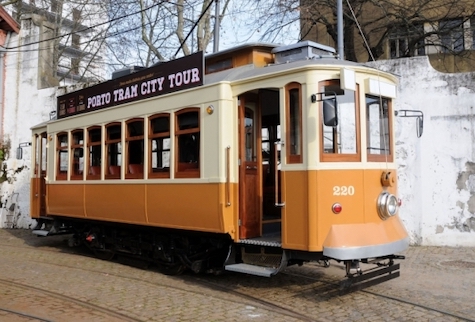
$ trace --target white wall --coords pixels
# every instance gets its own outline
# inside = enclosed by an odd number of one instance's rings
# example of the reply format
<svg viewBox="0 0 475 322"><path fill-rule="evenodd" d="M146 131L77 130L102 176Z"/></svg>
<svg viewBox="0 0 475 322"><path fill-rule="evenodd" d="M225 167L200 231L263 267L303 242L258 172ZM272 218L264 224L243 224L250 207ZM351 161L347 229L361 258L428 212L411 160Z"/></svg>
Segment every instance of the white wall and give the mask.
<svg viewBox="0 0 475 322"><path fill-rule="evenodd" d="M52 88L40 90L37 89L38 71L38 60L37 45L18 48L19 50L7 52L0 63L4 64L5 70L2 80L4 84L4 98L1 112L2 130L2 141L10 143L10 150L6 162L6 175L8 180L0 184L0 200L2 204L0 212L0 227L8 226L6 223L8 214L13 214L15 218L16 227L29 228L36 223L29 218L29 191L31 147L23 148L23 159L16 160L16 148L23 142L31 142L31 133L30 128L35 125L48 120L50 111L55 110L56 102L56 89ZM14 47L25 42L36 42L39 38L39 30L31 20L22 21L22 27L19 35L15 34L12 37L8 47Z"/></svg>
<svg viewBox="0 0 475 322"><path fill-rule="evenodd" d="M372 63L383 70L392 72L400 76L400 83L396 110L404 109L421 110L424 114L424 132L421 138L416 137L416 122L414 118L396 118L396 159L399 165L399 190L403 203L400 213L414 244L458 246L475 246L475 117L474 113L475 101L475 73L446 74L438 72L431 67L427 57L412 58L383 61Z"/></svg>

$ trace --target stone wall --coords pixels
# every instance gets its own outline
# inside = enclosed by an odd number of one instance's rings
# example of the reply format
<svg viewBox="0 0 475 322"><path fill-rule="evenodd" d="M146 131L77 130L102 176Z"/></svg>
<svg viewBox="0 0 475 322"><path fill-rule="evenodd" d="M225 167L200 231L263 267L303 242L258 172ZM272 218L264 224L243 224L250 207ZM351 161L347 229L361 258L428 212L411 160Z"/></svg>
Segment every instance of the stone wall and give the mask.
<svg viewBox="0 0 475 322"><path fill-rule="evenodd" d="M460 246L475 246L475 125L474 121L475 91L475 73L466 73L446 74L438 72L431 67L427 57L418 57L372 63L372 65L399 75L400 81L397 103L395 109L421 110L424 115L424 131L422 137L417 138L415 118L396 118L396 139L399 187L403 204L400 214L410 234L413 244Z"/></svg>

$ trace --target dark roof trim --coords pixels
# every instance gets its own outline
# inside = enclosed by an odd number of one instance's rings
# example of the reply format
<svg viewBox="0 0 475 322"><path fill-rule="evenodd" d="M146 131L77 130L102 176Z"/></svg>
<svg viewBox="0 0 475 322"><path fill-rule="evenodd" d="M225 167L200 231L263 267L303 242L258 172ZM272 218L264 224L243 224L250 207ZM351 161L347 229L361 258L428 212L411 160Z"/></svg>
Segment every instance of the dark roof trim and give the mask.
<svg viewBox="0 0 475 322"><path fill-rule="evenodd" d="M12 31L16 33L19 33L20 29L20 25L14 20L2 6L0 6L0 29L7 31Z"/></svg>

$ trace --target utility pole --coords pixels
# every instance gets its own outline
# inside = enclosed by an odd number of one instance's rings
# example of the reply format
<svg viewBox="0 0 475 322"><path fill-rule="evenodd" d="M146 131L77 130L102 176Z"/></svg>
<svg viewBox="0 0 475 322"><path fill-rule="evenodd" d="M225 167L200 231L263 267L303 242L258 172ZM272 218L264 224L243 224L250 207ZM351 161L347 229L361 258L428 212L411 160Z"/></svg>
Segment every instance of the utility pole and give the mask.
<svg viewBox="0 0 475 322"><path fill-rule="evenodd" d="M337 41L338 53L339 59L344 60L344 45L343 24L343 11L342 0L337 0Z"/></svg>
<svg viewBox="0 0 475 322"><path fill-rule="evenodd" d="M214 42L213 51L214 53L219 51L219 33L220 25L219 6L219 0L215 0L215 18L214 37Z"/></svg>

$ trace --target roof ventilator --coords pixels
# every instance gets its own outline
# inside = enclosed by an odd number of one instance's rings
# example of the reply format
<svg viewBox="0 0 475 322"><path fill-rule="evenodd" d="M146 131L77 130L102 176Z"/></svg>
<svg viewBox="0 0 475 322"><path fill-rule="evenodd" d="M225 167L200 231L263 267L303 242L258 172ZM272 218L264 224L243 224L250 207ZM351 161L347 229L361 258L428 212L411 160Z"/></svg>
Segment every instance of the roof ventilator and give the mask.
<svg viewBox="0 0 475 322"><path fill-rule="evenodd" d="M294 44L285 46L281 46L271 50L275 57L275 64L289 63L294 61L314 59L327 58L336 58L336 51L334 48L310 41L305 41Z"/></svg>

